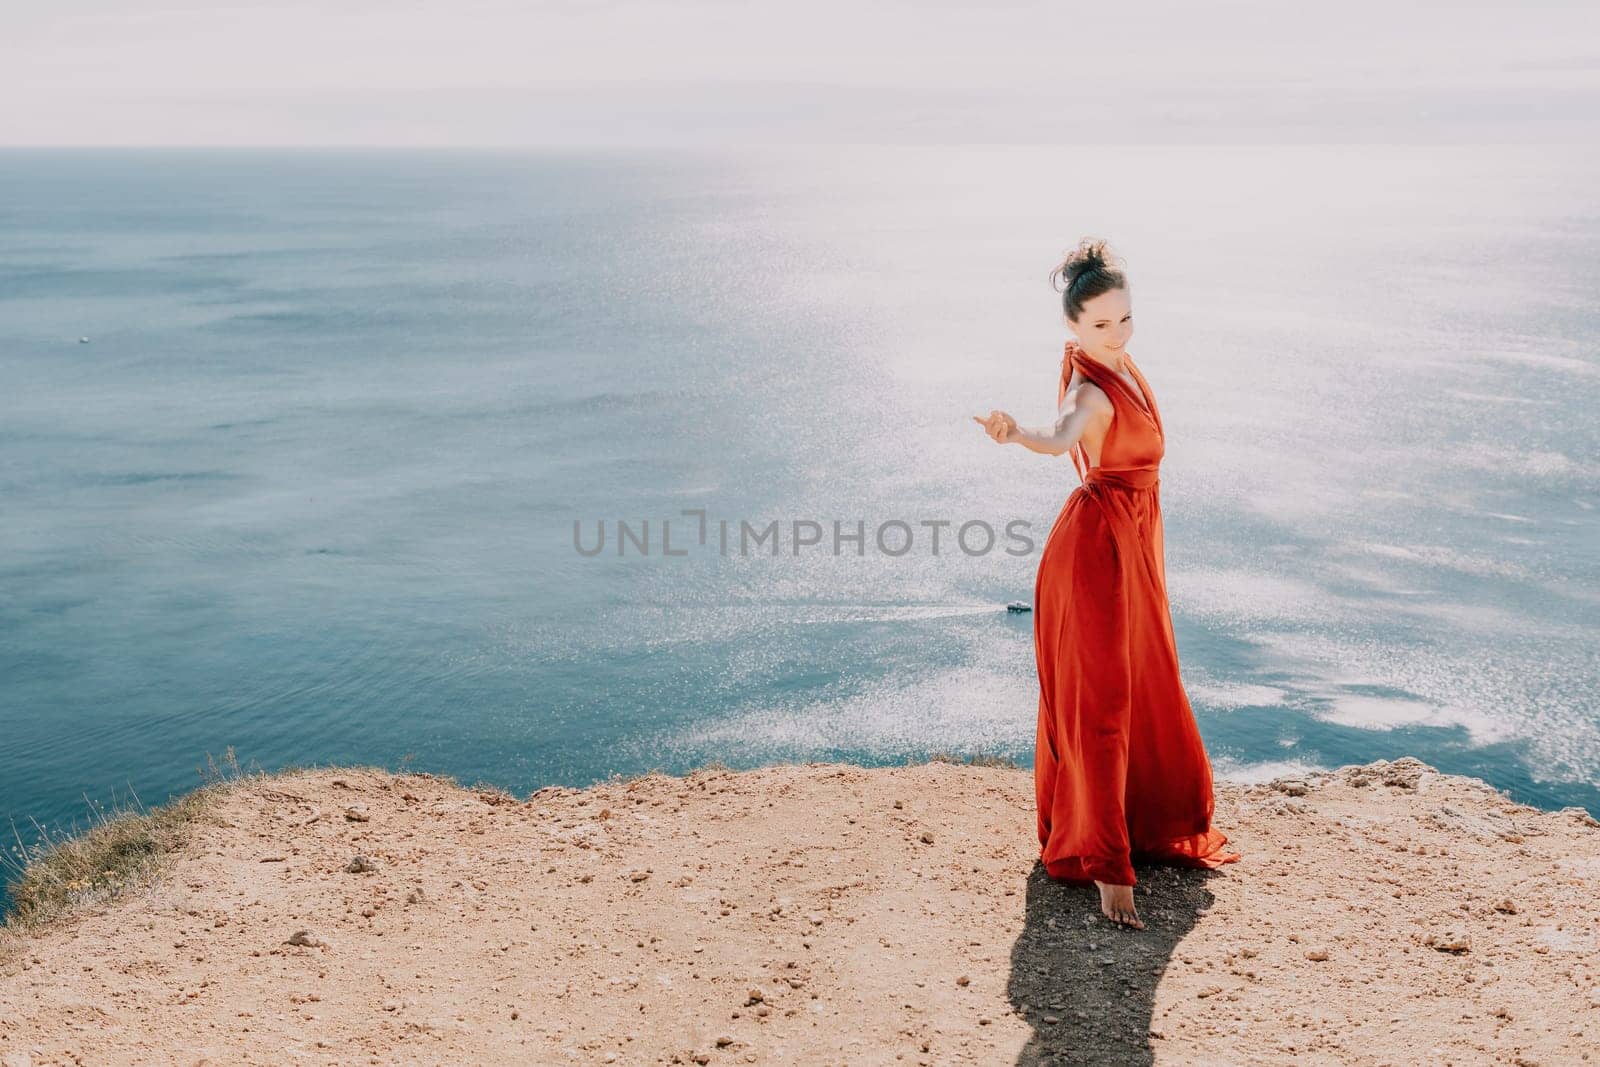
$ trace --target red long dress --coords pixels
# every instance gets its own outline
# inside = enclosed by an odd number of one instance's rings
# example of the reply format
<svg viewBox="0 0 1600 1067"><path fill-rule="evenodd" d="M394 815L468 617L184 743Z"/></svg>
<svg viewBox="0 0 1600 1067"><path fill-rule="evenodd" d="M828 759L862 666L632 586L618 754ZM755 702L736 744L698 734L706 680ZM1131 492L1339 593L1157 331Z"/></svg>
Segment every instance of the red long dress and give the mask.
<svg viewBox="0 0 1600 1067"><path fill-rule="evenodd" d="M1070 453L1083 483L1068 496L1047 537L1036 576L1034 632L1040 691L1035 764L1039 840L1047 875L1063 882L1136 884L1133 859L1197 867L1216 867L1241 855L1221 850L1228 837L1210 827L1214 806L1212 770L1181 680L1167 594L1157 468L1165 450L1162 424L1152 391L1130 357L1125 361L1149 404L1118 374L1086 354L1070 339L1062 363L1058 407L1075 366L1106 393L1115 408L1097 466L1091 467L1081 440Z"/></svg>

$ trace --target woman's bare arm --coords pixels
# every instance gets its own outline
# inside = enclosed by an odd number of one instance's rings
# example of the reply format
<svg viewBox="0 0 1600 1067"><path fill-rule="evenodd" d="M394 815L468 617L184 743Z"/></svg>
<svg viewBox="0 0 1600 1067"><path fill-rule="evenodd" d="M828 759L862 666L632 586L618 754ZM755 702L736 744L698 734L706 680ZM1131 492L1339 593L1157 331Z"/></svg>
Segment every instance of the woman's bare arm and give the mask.
<svg viewBox="0 0 1600 1067"><path fill-rule="evenodd" d="M1070 450L1091 426L1097 423L1108 425L1114 409L1104 392L1091 382L1084 381L1066 392L1056 418L1052 424L1038 428L1020 427L1004 412L993 412L987 420L973 416L999 444L1015 443L1036 452L1047 455L1061 455Z"/></svg>

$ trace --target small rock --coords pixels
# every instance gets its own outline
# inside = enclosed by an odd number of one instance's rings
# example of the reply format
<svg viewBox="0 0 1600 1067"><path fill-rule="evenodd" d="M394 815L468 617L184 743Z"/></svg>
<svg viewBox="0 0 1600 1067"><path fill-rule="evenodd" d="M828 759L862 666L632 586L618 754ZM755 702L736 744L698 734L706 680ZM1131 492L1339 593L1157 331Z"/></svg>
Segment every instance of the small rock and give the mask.
<svg viewBox="0 0 1600 1067"><path fill-rule="evenodd" d="M371 820L366 805L360 804L347 807L344 813L345 817L348 821L359 822L367 822Z"/></svg>
<svg viewBox="0 0 1600 1067"><path fill-rule="evenodd" d="M734 1038L728 1035L724 1034L719 1036L714 1040L718 1048L723 1048L733 1043Z"/></svg>
<svg viewBox="0 0 1600 1067"><path fill-rule="evenodd" d="M1437 950L1459 954L1464 953L1470 950L1470 939L1464 934L1449 930L1429 934L1421 941L1425 946L1432 947Z"/></svg>
<svg viewBox="0 0 1600 1067"><path fill-rule="evenodd" d="M966 975L960 975L954 980L958 986L965 987L969 985L971 979Z"/></svg>
<svg viewBox="0 0 1600 1067"><path fill-rule="evenodd" d="M375 865L370 862L364 855L357 854L345 865L344 870L349 873L360 873L369 872L375 870Z"/></svg>
<svg viewBox="0 0 1600 1067"><path fill-rule="evenodd" d="M1309 784L1303 779L1286 778L1284 779L1275 779L1271 784L1274 789L1291 796L1305 796L1309 790Z"/></svg>
<svg viewBox="0 0 1600 1067"><path fill-rule="evenodd" d="M1326 948L1318 947L1307 949L1304 954L1306 959L1314 961L1325 961L1329 959L1329 953Z"/></svg>
<svg viewBox="0 0 1600 1067"><path fill-rule="evenodd" d="M1402 757L1387 764L1380 773L1383 784L1409 790L1416 790L1424 772L1435 771L1432 767L1413 757Z"/></svg>
<svg viewBox="0 0 1600 1067"><path fill-rule="evenodd" d="M1584 825L1592 827L1600 827L1600 820L1591 815L1585 808L1573 806L1561 808L1558 814L1567 814Z"/></svg>
<svg viewBox="0 0 1600 1067"><path fill-rule="evenodd" d="M291 935L284 943L297 946L312 947L320 947L325 943L308 930L302 929Z"/></svg>
<svg viewBox="0 0 1600 1067"><path fill-rule="evenodd" d="M920 842L928 844L932 844L934 840L933 835L930 831L923 831L920 835Z"/></svg>
<svg viewBox="0 0 1600 1067"><path fill-rule="evenodd" d="M1512 899L1508 898L1501 901L1494 906L1496 911L1508 914L1518 914L1519 908Z"/></svg>

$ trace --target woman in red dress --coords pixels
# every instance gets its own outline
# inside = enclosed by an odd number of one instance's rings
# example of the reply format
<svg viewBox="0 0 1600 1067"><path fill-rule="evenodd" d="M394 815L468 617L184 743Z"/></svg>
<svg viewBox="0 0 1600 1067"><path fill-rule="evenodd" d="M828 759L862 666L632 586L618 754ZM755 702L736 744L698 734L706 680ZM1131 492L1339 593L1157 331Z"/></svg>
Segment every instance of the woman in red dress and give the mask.
<svg viewBox="0 0 1600 1067"><path fill-rule="evenodd" d="M1040 558L1034 598L1034 638L1040 688L1035 765L1037 827L1043 865L1052 879L1099 888L1102 913L1116 923L1143 929L1133 901L1134 859L1209 868L1241 858L1222 849L1228 837L1211 827L1214 803L1211 767L1181 680L1167 594L1157 468L1164 451L1163 427L1154 394L1125 347L1134 330L1126 274L1110 267L1105 242L1085 239L1051 274L1072 333L1062 363L1055 423L1040 429L1021 428L1001 410L976 419L994 439L1048 455L1071 454L1082 483L1070 493L1053 524Z"/></svg>

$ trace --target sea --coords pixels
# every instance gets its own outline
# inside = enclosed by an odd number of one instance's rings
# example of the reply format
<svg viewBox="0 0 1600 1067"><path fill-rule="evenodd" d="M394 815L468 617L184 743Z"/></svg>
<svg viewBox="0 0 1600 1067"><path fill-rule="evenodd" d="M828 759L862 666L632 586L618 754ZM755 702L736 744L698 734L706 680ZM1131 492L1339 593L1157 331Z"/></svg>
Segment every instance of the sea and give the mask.
<svg viewBox="0 0 1600 1067"><path fill-rule="evenodd" d="M1066 324L1048 272L1083 237L1105 237L1128 271L1136 328L1128 349L1151 384L1168 434L1160 481L1169 595L1184 682L1218 779L1248 781L1405 755L1486 780L1521 803L1600 810L1600 148L1576 145L851 145L606 149L0 149L0 839L12 878L29 848L122 809L148 810L224 772L354 764L430 772L520 793L649 772L827 760L882 767L945 755L1033 763L1038 687L1029 612L1040 548L1077 477L1070 460L992 443L971 417L998 408L1035 427L1053 418Z"/></svg>

